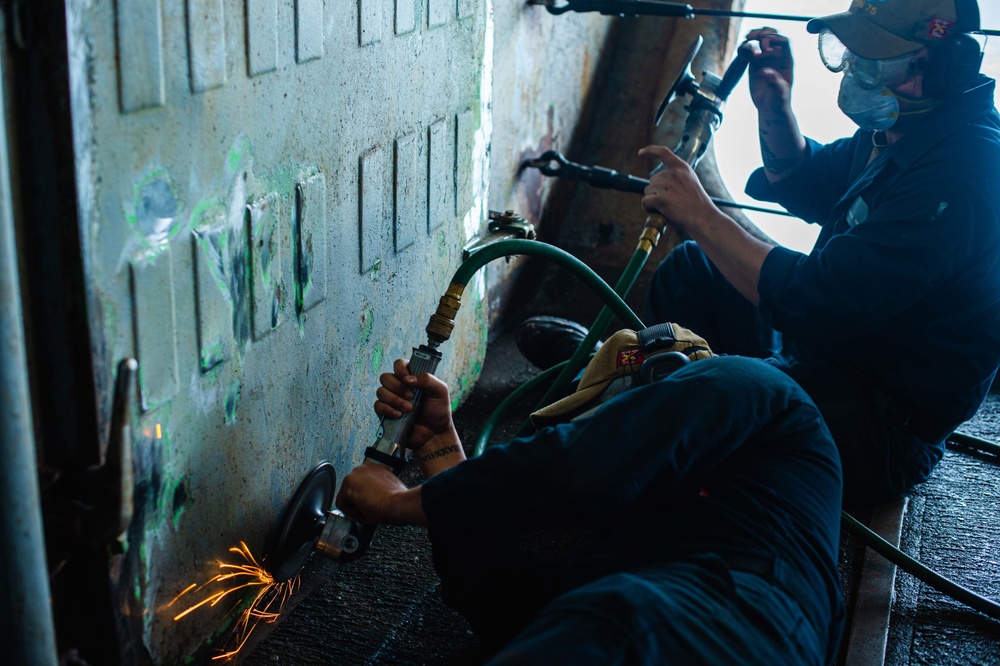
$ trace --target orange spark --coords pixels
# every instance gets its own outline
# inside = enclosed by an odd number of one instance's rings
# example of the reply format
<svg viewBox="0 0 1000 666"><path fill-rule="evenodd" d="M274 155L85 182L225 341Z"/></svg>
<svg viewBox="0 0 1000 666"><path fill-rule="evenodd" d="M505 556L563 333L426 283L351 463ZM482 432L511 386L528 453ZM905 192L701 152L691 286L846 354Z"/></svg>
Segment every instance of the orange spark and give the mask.
<svg viewBox="0 0 1000 666"><path fill-rule="evenodd" d="M260 621L272 623L278 618L286 602L298 588L300 580L298 575L287 581L278 583L255 559L242 540L239 547L229 548L230 552L238 554L244 563L218 562L221 572L201 585L192 584L175 597L167 606L171 606L182 597L190 592L207 591L210 585L215 591L187 608L174 617L174 621L178 621L202 606L213 607L230 594L251 588L257 588L249 604L241 613L225 645L236 644L234 649L223 649L212 660L229 660L238 653ZM233 610L241 604L237 603Z"/></svg>

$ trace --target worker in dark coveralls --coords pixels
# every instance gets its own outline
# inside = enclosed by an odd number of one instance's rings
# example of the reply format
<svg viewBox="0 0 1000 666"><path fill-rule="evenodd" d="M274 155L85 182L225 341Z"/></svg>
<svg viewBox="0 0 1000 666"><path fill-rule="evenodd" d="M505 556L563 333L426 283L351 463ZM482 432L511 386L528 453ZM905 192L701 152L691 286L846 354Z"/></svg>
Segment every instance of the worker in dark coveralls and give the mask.
<svg viewBox="0 0 1000 666"><path fill-rule="evenodd" d="M369 461L345 477L335 503L349 516L360 522L428 526L443 595L491 645L503 645L490 659L490 664L651 664L701 664L822 665L834 659L842 629L843 609L837 566L842 482L838 452L814 403L790 378L757 358L717 357L692 362L661 380L616 395L591 414L485 450L481 456L467 460L452 419L448 387L431 374L409 375L403 359L382 376L374 411L389 419L412 409L413 388L425 392L408 442L426 480L408 489L388 467ZM543 560L516 546L519 535L535 530L583 527L588 535L569 555ZM607 342L598 355L616 353Z"/></svg>
<svg viewBox="0 0 1000 666"><path fill-rule="evenodd" d="M745 191L756 199L779 203L800 218L823 227L811 253L802 254L755 239L712 203L689 166L665 148L653 146L639 152L663 162L666 168L651 178L642 205L659 213L694 240L676 247L657 269L648 298L651 321L675 321L702 334L717 352L763 357L795 379L818 405L842 455L845 503L871 503L899 496L926 479L943 455L945 438L979 409L1000 364L1000 119L993 102L995 82L979 73L982 46L970 32L980 29L976 0L855 0L847 12L809 21L808 31L819 34L820 54L829 69L843 73L838 105L860 128L853 136L823 146L801 135L790 106L793 63L787 39L770 28L752 30L742 48L754 51L748 79L758 113L763 165L750 178Z"/></svg>

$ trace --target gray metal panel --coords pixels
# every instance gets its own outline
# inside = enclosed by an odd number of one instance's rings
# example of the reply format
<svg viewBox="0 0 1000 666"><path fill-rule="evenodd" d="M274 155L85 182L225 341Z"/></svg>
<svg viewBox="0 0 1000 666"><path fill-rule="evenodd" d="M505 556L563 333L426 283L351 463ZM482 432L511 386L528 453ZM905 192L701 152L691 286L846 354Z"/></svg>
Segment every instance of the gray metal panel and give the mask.
<svg viewBox="0 0 1000 666"><path fill-rule="evenodd" d="M428 4L428 27L432 28L445 25L451 18L456 8L455 4L456 0L427 0Z"/></svg>
<svg viewBox="0 0 1000 666"><path fill-rule="evenodd" d="M474 118L471 108L456 114L456 194L455 198L457 215L462 215L473 206L473 152L475 128L473 124Z"/></svg>
<svg viewBox="0 0 1000 666"><path fill-rule="evenodd" d="M429 189L429 201L428 232L433 231L441 227L444 222L454 219L455 215L454 197L455 193L455 132L449 128L447 119L440 119L430 124L428 133L429 169L428 185Z"/></svg>
<svg viewBox="0 0 1000 666"><path fill-rule="evenodd" d="M251 77L273 71L277 68L278 56L278 0L246 0L247 14L247 32L248 71Z"/></svg>
<svg viewBox="0 0 1000 666"><path fill-rule="evenodd" d="M172 253L168 246L151 261L140 261L131 263L133 310L136 355L139 362L139 388L143 410L151 410L169 400L177 390L178 382Z"/></svg>
<svg viewBox="0 0 1000 666"><path fill-rule="evenodd" d="M322 174L317 174L297 184L296 189L297 211L297 236L298 258L297 289L301 296L301 310L306 312L327 298L327 239L326 184Z"/></svg>
<svg viewBox="0 0 1000 666"><path fill-rule="evenodd" d="M223 243L226 233L223 224L203 219L193 229L192 260L195 283L195 309L199 368L202 373L210 372L231 357L232 322L231 306L227 296L229 292L226 274L222 259Z"/></svg>
<svg viewBox="0 0 1000 666"><path fill-rule="evenodd" d="M385 0L358 0L359 6L359 44L362 46L373 44L381 40L382 36L383 16L383 12L382 7Z"/></svg>
<svg viewBox="0 0 1000 666"><path fill-rule="evenodd" d="M398 254L409 248L426 228L427 211L426 202L426 163L421 159L422 147L419 132L412 132L398 137L395 142L394 230L395 249Z"/></svg>
<svg viewBox="0 0 1000 666"><path fill-rule="evenodd" d="M416 4L417 0L395 0L395 34L400 35L412 32L416 27Z"/></svg>
<svg viewBox="0 0 1000 666"><path fill-rule="evenodd" d="M360 157L359 164L359 178L360 188L359 211L360 218L359 243L360 269L361 274L378 269L381 265L386 254L392 251L393 244L392 237L392 174L390 154L389 150L382 146L376 146Z"/></svg>
<svg viewBox="0 0 1000 666"><path fill-rule="evenodd" d="M295 8L296 36L296 59L298 63L308 62L322 57L324 52L324 23L323 0L296 0Z"/></svg>
<svg viewBox="0 0 1000 666"><path fill-rule="evenodd" d="M282 307L286 292L286 288L282 281L283 245L281 241L280 209L278 194L272 193L254 202L247 207L251 262L251 288L253 296L252 319L254 340L260 340L282 323Z"/></svg>
<svg viewBox="0 0 1000 666"><path fill-rule="evenodd" d="M126 113L146 108L159 106L165 103L165 90L163 64L162 13L161 0L120 0L117 4L117 28L119 60L120 100L122 111Z"/></svg>
<svg viewBox="0 0 1000 666"><path fill-rule="evenodd" d="M187 0L188 34L188 42L192 91L197 93L221 86L225 83L227 78L226 65L225 23L222 0Z"/></svg>

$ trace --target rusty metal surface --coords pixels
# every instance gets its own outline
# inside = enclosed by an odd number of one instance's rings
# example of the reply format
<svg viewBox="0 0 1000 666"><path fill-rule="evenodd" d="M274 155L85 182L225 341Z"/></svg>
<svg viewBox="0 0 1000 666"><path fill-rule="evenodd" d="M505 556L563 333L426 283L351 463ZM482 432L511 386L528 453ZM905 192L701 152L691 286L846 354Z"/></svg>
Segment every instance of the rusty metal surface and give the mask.
<svg viewBox="0 0 1000 666"><path fill-rule="evenodd" d="M638 150L651 142L673 147L679 138L687 113L680 102L668 107L659 126L653 124L660 101L678 75L691 42L699 35L705 40L690 69L699 78L704 69L720 76L728 64L737 36L738 21L703 17L692 20L661 19L641 17L620 20L618 43L610 68L614 73L595 101L594 122L578 152L566 156L585 164L596 164L630 174L645 176L653 166L637 156ZM584 260L600 273L606 270L615 271L626 265L634 250L645 218L637 196L580 187L558 232L558 244ZM691 3L699 7L740 8L741 3L716 1ZM651 270L663 255L657 251L648 266ZM701 169L711 171L713 162Z"/></svg>

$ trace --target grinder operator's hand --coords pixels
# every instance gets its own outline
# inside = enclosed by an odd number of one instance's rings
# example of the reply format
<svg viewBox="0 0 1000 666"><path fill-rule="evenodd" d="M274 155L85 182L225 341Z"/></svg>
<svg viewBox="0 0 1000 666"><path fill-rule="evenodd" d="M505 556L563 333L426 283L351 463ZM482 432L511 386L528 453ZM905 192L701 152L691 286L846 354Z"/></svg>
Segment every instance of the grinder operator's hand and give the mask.
<svg viewBox="0 0 1000 666"><path fill-rule="evenodd" d="M790 108L790 96L793 79L793 67L794 63L788 39L771 28L764 27L752 30L747 34L746 39L738 49L742 52L749 52L752 56L748 65L749 72L748 77L752 101L757 109L764 114L786 113Z"/></svg>
<svg viewBox="0 0 1000 666"><path fill-rule="evenodd" d="M430 373L410 374L405 359L397 359L394 363L394 372L381 374L374 410L379 417L397 419L413 410L414 388L423 391L423 398L413 424L407 447L415 452L425 478L464 460L464 453L452 417L448 386ZM422 511L420 487L408 488L389 467L376 463L365 463L352 470L344 479L335 504L349 517L359 522L371 524L426 525L426 517Z"/></svg>
<svg viewBox="0 0 1000 666"><path fill-rule="evenodd" d="M765 257L773 249L773 245L755 237L716 207L689 165L667 148L662 146L648 146L639 152L640 156L657 158L665 167L651 176L641 203L647 212L662 214L667 222L696 241L710 259L737 290L755 306L759 303L760 297L757 286Z"/></svg>
<svg viewBox="0 0 1000 666"><path fill-rule="evenodd" d="M651 157L661 162L664 168L651 175L649 184L645 189L642 204L647 212L658 213L664 217L668 223L689 236L693 236L699 225L703 225L708 217L722 214L712 201L692 168L671 150L663 146L647 146L639 151L639 157Z"/></svg>
<svg viewBox="0 0 1000 666"><path fill-rule="evenodd" d="M409 489L388 466L376 463L360 464L344 478L336 498L336 506L353 520L365 524L382 524L405 525L426 523L420 503L419 488Z"/></svg>
<svg viewBox="0 0 1000 666"><path fill-rule="evenodd" d="M394 373L383 373L380 377L381 387L375 392L378 399L374 404L374 410L379 417L397 419L413 410L414 389L420 389L424 394L406 446L418 455L431 442L429 449L435 449L444 440L450 445L459 440L452 418L449 390L446 384L432 374L426 373L412 375L408 372L406 360L398 359L394 363Z"/></svg>

